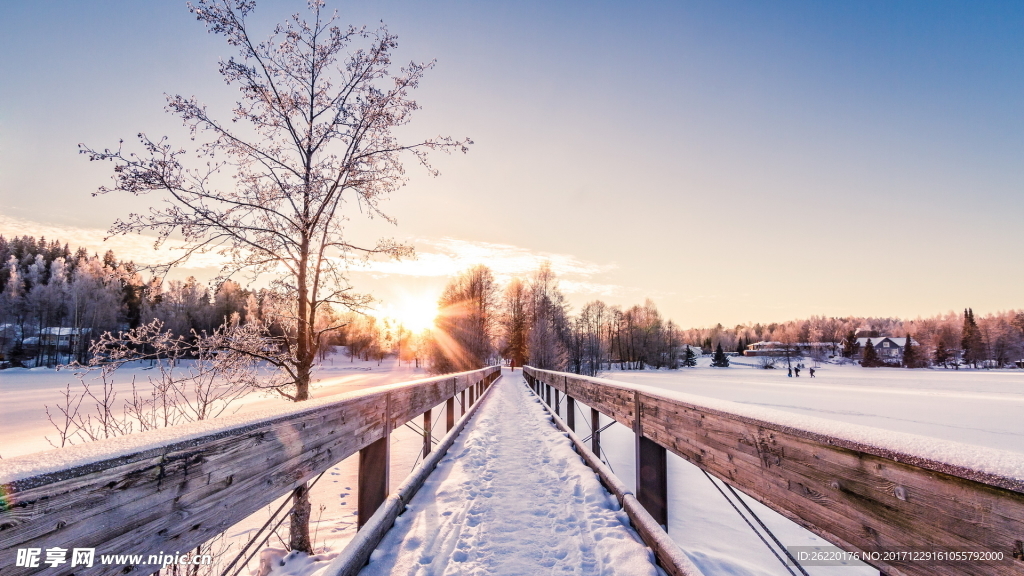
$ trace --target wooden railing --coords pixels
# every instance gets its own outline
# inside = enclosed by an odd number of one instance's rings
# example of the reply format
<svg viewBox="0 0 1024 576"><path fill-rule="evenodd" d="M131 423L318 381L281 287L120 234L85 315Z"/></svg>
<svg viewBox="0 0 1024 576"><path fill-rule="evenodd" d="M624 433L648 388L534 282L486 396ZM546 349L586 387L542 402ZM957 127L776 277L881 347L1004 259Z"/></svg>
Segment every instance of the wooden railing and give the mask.
<svg viewBox="0 0 1024 576"><path fill-rule="evenodd" d="M1024 574L1024 484L1019 477L989 473L857 441L770 422L678 400L645 387L526 367L523 372L531 386L549 403L567 402L568 427L575 429L575 402L580 402L592 408L591 424L596 424L599 411L634 431L636 438L636 498L661 525L668 525L666 451L676 454L848 552L855 552L886 575L959 575ZM913 559L902 552L951 551L986 551L1003 556L1001 561L938 562ZM592 434L592 451L600 455L600 434Z"/></svg>
<svg viewBox="0 0 1024 576"><path fill-rule="evenodd" d="M334 402L313 400L310 409L296 409L284 415L179 440L170 440L137 452L96 459L76 458L76 454L102 453L104 446L116 446L117 439L63 449L60 456L75 465L45 473L5 480L0 487L0 551L4 552L0 575L73 573L77 576L107 573L112 567L96 564L91 568L47 567L44 553L38 568L14 566L14 549L67 549L69 560L73 548L94 548L97 560L101 554L151 554L187 552L351 455L359 451L358 510L360 525L369 518L388 495L389 432L422 414L424 418L424 455L430 451L431 409L445 402L448 431L455 425L455 397L460 396L464 409L475 402L487 385L501 375L499 366L474 371L364 390ZM32 460L31 456L0 462L0 479L10 476L6 471ZM161 429L158 433L173 438L173 429Z"/></svg>

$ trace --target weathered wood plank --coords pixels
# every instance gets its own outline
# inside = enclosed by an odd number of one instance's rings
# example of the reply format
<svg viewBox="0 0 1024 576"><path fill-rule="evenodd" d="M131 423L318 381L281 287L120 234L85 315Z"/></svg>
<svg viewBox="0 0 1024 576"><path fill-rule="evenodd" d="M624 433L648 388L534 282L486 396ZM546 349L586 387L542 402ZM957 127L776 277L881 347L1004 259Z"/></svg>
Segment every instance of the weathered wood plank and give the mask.
<svg viewBox="0 0 1024 576"><path fill-rule="evenodd" d="M876 561L871 563L888 574L925 575L1024 574L1024 556L1019 553L1024 534L1024 490L1019 481L880 448L714 410L642 391L639 397L642 435L730 484L838 546L851 551L906 548L991 550L1019 559L1001 563L982 562L947 565ZM626 424L632 415L619 399L630 385L612 385L584 377L526 368L531 377L559 388Z"/></svg>
<svg viewBox="0 0 1024 576"><path fill-rule="evenodd" d="M339 410L318 412L287 423L276 423L235 436L222 437L193 446L173 447L159 457L114 467L101 473L75 477L13 493L11 514L1 514L5 524L46 518L52 526L37 522L31 527L16 526L18 530L0 529L0 548L22 544L26 539L55 530L58 524L63 531L75 531L77 524L94 525L93 516L104 515L137 519L153 517L159 512L149 510L158 501L171 500L180 506L186 506L224 488L234 492L251 477L267 477L280 467L292 465L297 454L329 453L342 459L381 435L381 427L371 431L366 428L379 419L384 406L376 395L344 402Z"/></svg>
<svg viewBox="0 0 1024 576"><path fill-rule="evenodd" d="M635 407L633 390L625 386L617 386L604 383L596 383L586 377L530 368L530 376L536 378L538 382L551 386L570 396L574 397L576 401L596 409L603 414L632 429L634 424L634 415Z"/></svg>
<svg viewBox="0 0 1024 576"><path fill-rule="evenodd" d="M1 487L6 499L0 503L0 549L35 548L95 548L99 554L149 554L182 552L190 550L333 465L384 436L388 395L398 399L406 412L425 406L420 413L484 378L493 378L494 367L473 372L415 382L405 386L387 386L305 411L224 430L204 436L106 460L99 460L57 472L14 480ZM0 574L55 574L67 572L67 567L20 568L4 562ZM76 576L105 573L111 569L97 564L92 569L75 568Z"/></svg>

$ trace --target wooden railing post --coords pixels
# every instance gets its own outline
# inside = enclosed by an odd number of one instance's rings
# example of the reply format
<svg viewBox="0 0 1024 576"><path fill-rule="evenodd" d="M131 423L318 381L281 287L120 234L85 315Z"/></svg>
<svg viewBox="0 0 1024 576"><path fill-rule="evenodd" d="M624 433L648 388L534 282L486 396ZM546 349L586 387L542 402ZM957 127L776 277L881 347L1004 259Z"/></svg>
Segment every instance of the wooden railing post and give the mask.
<svg viewBox="0 0 1024 576"><path fill-rule="evenodd" d="M431 453L432 443L431 424L432 410L428 408L423 415L423 457L425 458Z"/></svg>
<svg viewBox="0 0 1024 576"><path fill-rule="evenodd" d="M567 424L571 431L575 432L575 399L567 395Z"/></svg>
<svg viewBox="0 0 1024 576"><path fill-rule="evenodd" d="M668 512L667 507L667 453L666 448L643 436L642 420L643 406L639 392L634 392L635 411L634 412L636 491L637 500L647 511L663 528L667 529Z"/></svg>
<svg viewBox="0 0 1024 576"><path fill-rule="evenodd" d="M560 398L560 394L558 389L555 389L554 394L554 405L553 407L556 414L559 414Z"/></svg>
<svg viewBox="0 0 1024 576"><path fill-rule="evenodd" d="M466 391L465 389L461 391L460 403L462 415L463 413L464 415L467 409L466 400Z"/></svg>
<svg viewBox="0 0 1024 576"><path fill-rule="evenodd" d="M600 434L599 430L600 426L600 413L596 408L591 408L591 427L592 431L591 442L591 451L600 459Z"/></svg>
<svg viewBox="0 0 1024 576"><path fill-rule="evenodd" d="M446 402L446 432L452 430L455 424L455 397L453 396L448 398Z"/></svg>
<svg viewBox="0 0 1024 576"><path fill-rule="evenodd" d="M552 388L549 384L545 384L546 388L546 402L548 406L552 406Z"/></svg>
<svg viewBox="0 0 1024 576"><path fill-rule="evenodd" d="M390 432L391 422L390 412L391 394L387 393L385 403L384 426L384 436L359 451L359 463L357 485L357 529L361 528L388 496L389 486Z"/></svg>

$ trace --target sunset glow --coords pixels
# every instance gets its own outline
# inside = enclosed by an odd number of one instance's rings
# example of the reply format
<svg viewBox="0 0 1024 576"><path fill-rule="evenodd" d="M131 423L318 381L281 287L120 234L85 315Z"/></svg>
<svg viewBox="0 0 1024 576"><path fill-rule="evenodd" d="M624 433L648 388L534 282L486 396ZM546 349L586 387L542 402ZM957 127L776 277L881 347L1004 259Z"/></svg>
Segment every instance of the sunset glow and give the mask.
<svg viewBox="0 0 1024 576"><path fill-rule="evenodd" d="M435 319L438 313L437 302L437 295L425 293L419 294L403 294L391 302L387 302L380 306L375 314L379 319L387 318L399 324L405 329L415 333L433 327Z"/></svg>

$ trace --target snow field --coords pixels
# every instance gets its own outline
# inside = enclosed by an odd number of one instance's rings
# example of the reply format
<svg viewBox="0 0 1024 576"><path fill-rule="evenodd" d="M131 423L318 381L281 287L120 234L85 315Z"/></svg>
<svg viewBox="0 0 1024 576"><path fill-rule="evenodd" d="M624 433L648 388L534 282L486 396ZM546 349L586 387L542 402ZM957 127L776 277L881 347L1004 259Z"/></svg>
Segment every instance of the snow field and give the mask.
<svg viewBox="0 0 1024 576"><path fill-rule="evenodd" d="M362 576L386 575L433 576L461 574L531 575L535 574L596 575L655 575L664 573L654 565L653 554L643 545L616 502L572 448L567 438L557 431L519 374L499 380L469 425L374 552Z"/></svg>

